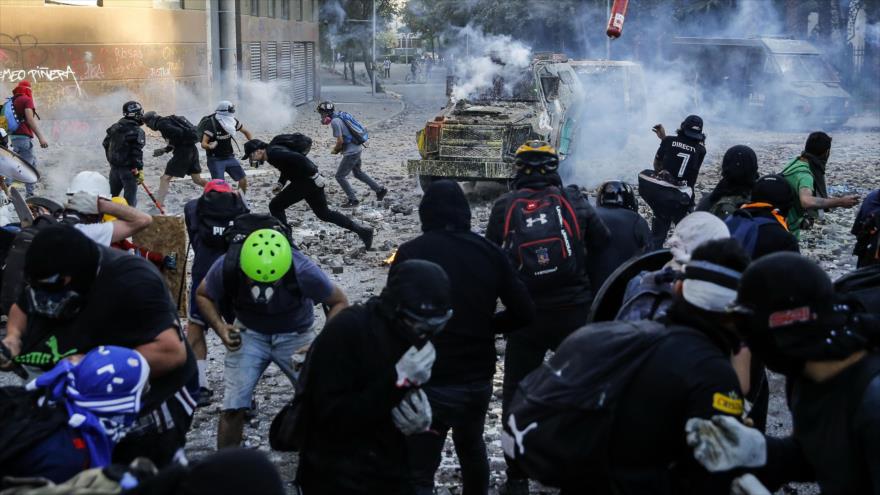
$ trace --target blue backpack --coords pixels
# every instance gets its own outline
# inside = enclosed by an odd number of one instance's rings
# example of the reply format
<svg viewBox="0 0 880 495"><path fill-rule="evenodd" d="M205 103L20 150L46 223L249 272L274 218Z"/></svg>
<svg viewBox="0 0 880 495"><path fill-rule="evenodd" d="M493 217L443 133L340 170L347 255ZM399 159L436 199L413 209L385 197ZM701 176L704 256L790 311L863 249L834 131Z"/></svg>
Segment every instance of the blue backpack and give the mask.
<svg viewBox="0 0 880 495"><path fill-rule="evenodd" d="M16 96L9 96L0 107L0 127L2 127L6 130L8 134L12 134L18 130L20 122L14 111L13 101Z"/></svg>
<svg viewBox="0 0 880 495"><path fill-rule="evenodd" d="M341 119L348 129L351 136L350 141L351 142L358 145L364 145L369 139L369 134L366 128L360 123L350 114L346 112L337 112L333 116Z"/></svg>
<svg viewBox="0 0 880 495"><path fill-rule="evenodd" d="M777 220L764 217L754 217L746 211L739 209L729 216L725 221L732 238L736 239L748 254L753 258L758 238L759 228L763 225L777 224Z"/></svg>

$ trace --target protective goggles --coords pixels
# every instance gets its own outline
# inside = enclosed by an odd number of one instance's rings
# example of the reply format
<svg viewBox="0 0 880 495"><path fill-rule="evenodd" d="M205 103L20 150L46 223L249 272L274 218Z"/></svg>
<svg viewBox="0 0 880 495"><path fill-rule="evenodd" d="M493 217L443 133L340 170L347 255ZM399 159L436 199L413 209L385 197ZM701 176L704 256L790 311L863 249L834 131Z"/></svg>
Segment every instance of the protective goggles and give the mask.
<svg viewBox="0 0 880 495"><path fill-rule="evenodd" d="M77 292L71 289L54 291L28 286L27 293L31 312L50 319L68 319L76 315L79 311L82 305L82 296Z"/></svg>
<svg viewBox="0 0 880 495"><path fill-rule="evenodd" d="M400 314L403 321L410 330L417 335L424 337L431 337L439 333L446 325L453 315L453 310L449 309L442 314L428 316L420 314L408 309L402 308Z"/></svg>

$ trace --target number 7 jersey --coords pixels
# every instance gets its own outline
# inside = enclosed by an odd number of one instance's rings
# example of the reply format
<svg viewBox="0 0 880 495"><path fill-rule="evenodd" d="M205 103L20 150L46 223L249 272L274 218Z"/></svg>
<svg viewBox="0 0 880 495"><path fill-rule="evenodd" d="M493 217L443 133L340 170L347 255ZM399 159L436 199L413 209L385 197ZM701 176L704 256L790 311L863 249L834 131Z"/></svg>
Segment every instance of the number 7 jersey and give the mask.
<svg viewBox="0 0 880 495"><path fill-rule="evenodd" d="M654 159L662 162L662 169L666 170L675 178L686 181L689 187L694 188L706 151L703 143L683 135L677 136L668 136L663 139Z"/></svg>

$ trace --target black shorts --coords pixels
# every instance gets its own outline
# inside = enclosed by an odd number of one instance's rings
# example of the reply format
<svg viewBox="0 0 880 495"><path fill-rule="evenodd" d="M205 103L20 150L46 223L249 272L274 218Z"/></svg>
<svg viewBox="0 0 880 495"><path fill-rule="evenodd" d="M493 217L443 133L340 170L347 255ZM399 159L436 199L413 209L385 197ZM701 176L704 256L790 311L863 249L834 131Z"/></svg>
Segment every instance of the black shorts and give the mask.
<svg viewBox="0 0 880 495"><path fill-rule="evenodd" d="M198 151L194 144L174 149L171 159L167 163L164 175L181 178L187 175L196 174L200 174L201 170Z"/></svg>

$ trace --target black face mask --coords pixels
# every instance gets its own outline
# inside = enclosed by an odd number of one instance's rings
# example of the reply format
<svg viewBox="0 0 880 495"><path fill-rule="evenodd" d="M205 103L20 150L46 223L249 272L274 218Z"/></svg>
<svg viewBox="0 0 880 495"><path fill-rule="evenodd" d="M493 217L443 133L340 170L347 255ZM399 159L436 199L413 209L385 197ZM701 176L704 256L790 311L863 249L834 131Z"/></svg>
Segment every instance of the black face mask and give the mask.
<svg viewBox="0 0 880 495"><path fill-rule="evenodd" d="M423 316L406 309L399 309L397 312L396 325L407 341L419 348L423 346L443 329L451 318L453 313L451 308L444 313L431 316Z"/></svg>
<svg viewBox="0 0 880 495"><path fill-rule="evenodd" d="M84 305L84 299L80 293L76 291L66 287L59 290L49 290L42 288L38 288L28 285L26 288L30 306L30 311L36 314L50 319L63 320L69 320L75 317L82 309Z"/></svg>

